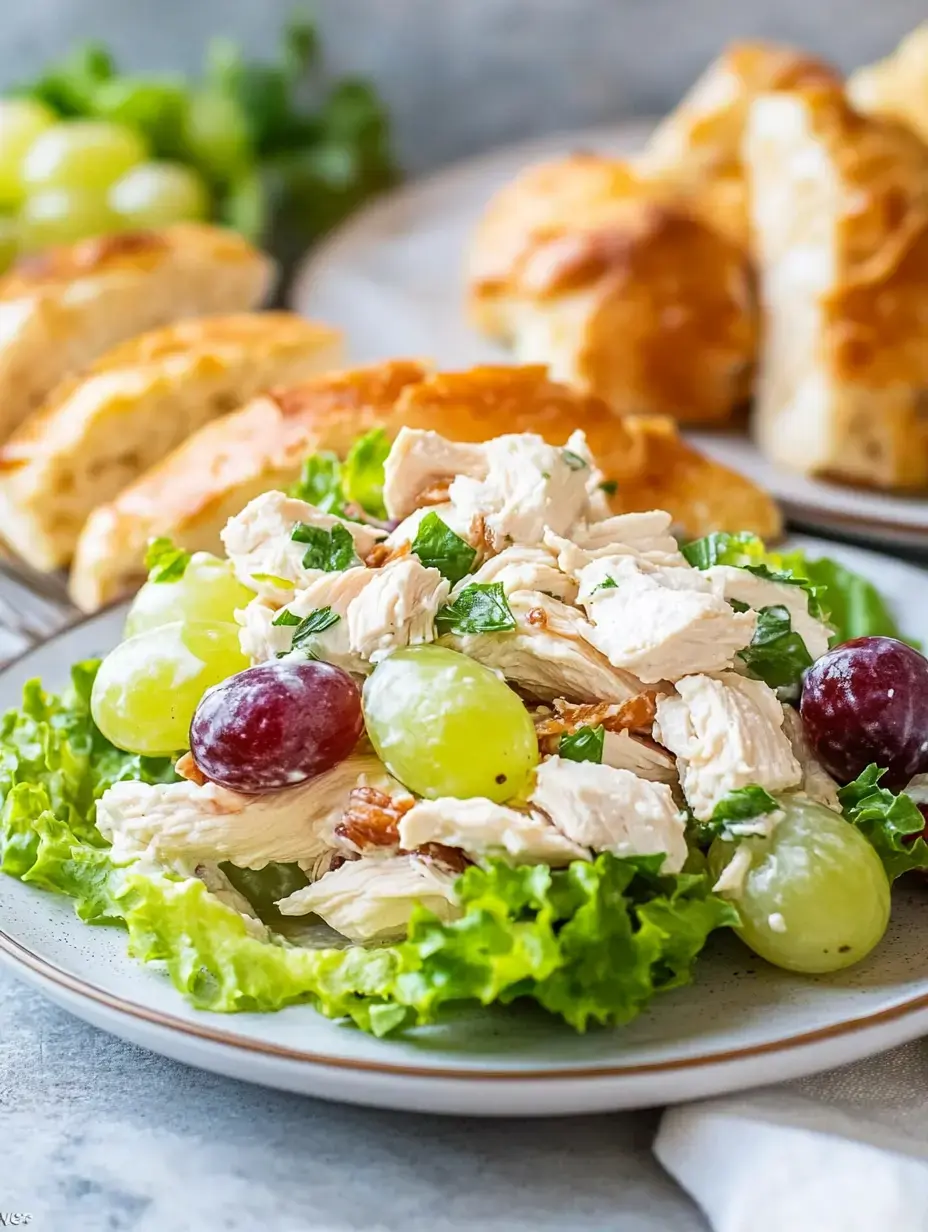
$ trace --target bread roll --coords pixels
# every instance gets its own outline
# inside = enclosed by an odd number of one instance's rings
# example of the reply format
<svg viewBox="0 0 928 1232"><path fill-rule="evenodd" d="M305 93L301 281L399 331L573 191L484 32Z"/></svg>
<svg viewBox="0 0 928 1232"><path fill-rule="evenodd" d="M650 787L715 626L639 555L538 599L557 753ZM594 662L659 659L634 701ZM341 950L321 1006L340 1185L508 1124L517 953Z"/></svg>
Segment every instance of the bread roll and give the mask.
<svg viewBox="0 0 928 1232"><path fill-rule="evenodd" d="M342 350L337 332L285 312L214 317L192 320L145 334L108 351L81 376L62 384L0 449L0 506L5 540L36 568L50 570L69 562L82 525L95 506L110 499L205 423L233 409L270 384L295 381L338 362Z"/></svg>
<svg viewBox="0 0 928 1232"><path fill-rule="evenodd" d="M860 116L836 89L762 96L751 107L745 151L758 253L763 336L754 423L755 438L767 456L805 473L887 488L911 488L928 485L928 416L925 411L928 373L928 149L912 131L893 121Z"/></svg>
<svg viewBox="0 0 928 1232"><path fill-rule="evenodd" d="M258 306L267 294L273 274L273 264L240 236L210 225L185 223L157 232L123 233L85 240L70 247L53 249L23 261L0 280L0 441L4 440L62 379L80 370L107 349L132 336L176 320L222 312L238 312Z"/></svg>
<svg viewBox="0 0 928 1232"><path fill-rule="evenodd" d="M847 95L852 104L861 112L895 119L907 124L924 140L928 140L928 21L919 26L903 39L895 51L882 60L853 72L847 81Z"/></svg>
<svg viewBox="0 0 928 1232"><path fill-rule="evenodd" d="M355 437L380 423L393 436L403 425L432 428L456 440L479 441L507 432L537 431L553 442L564 442L575 428L583 428L600 465L618 487L610 499L615 512L666 507L691 536L717 529L748 529L769 537L780 532L779 513L770 498L747 480L706 459L682 442L667 419L616 419L602 401L549 381L543 368L478 368L467 372L427 375L417 363L397 361L379 366L312 378L296 387L263 395L241 410L202 429L156 467L90 516L77 547L71 581L72 598L85 610L92 610L141 581L144 549L149 537L165 533L189 550L220 551L219 532L225 521L261 491L292 484L306 455L324 449L344 454Z"/></svg>
<svg viewBox="0 0 928 1232"><path fill-rule="evenodd" d="M469 265L471 315L478 327L510 345L519 363L549 363L553 377L604 398L617 414L667 414L681 422L700 423L723 421L748 396L756 341L754 302L747 255L662 187L645 183L621 162L586 154L528 169L492 201L475 237Z"/></svg>
<svg viewBox="0 0 928 1232"><path fill-rule="evenodd" d="M658 125L642 153L635 160L636 168L645 178L661 180L688 194L694 207L735 242L747 247L750 243L741 156L741 147L750 104L761 93L796 90L813 86L840 86L841 75L827 63L789 46L759 41L732 43L705 71L675 109Z"/></svg>

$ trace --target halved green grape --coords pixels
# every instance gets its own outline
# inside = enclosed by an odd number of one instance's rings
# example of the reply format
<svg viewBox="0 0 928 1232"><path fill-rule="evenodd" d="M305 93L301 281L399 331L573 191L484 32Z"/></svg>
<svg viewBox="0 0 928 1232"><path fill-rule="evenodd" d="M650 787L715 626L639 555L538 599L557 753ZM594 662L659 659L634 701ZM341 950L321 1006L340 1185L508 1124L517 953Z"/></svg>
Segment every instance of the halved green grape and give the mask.
<svg viewBox="0 0 928 1232"><path fill-rule="evenodd" d="M397 650L376 668L365 684L363 696L364 715L369 738L392 774L414 792L427 798L484 796L500 803L520 793L539 757L533 724L520 698L493 671L460 653L430 644Z"/></svg>
<svg viewBox="0 0 928 1232"><path fill-rule="evenodd" d="M132 604L126 620L124 637L129 638L147 630L178 621L233 623L235 610L245 607L255 595L235 578L231 563L206 552L198 552L193 555L180 578L175 581L149 582L142 586Z"/></svg>
<svg viewBox="0 0 928 1232"><path fill-rule="evenodd" d="M740 845L752 857L740 891L734 890L732 899L741 916L740 936L757 954L781 968L811 974L832 972L859 962L879 943L886 929L890 911L890 884L875 850L855 827L830 809L799 797L783 796L779 798L784 815L770 837L748 837L735 842L716 839L709 853L709 863L715 877L727 866Z"/></svg>
<svg viewBox="0 0 928 1232"><path fill-rule="evenodd" d="M128 127L101 120L76 120L58 123L41 133L30 146L22 164L22 180L27 192L48 189L107 189L135 165L145 160L148 152L141 136Z"/></svg>
<svg viewBox="0 0 928 1232"><path fill-rule="evenodd" d="M103 660L93 686L90 709L97 726L114 745L127 751L153 756L169 754L188 747L189 726L200 700L207 689L250 665L240 648L237 626L229 623L174 622L138 634L121 643Z"/></svg>
<svg viewBox="0 0 928 1232"><path fill-rule="evenodd" d="M19 219L19 233L22 248L26 251L35 251L50 245L71 243L81 239L119 229L119 221L109 208L104 195L85 189L50 189L32 195L25 200Z"/></svg>
<svg viewBox="0 0 928 1232"><path fill-rule="evenodd" d="M125 225L139 229L164 227L180 221L200 220L208 217L210 210L210 197L204 181L194 170L179 164L167 162L144 162L133 167L110 188L109 206Z"/></svg>
<svg viewBox="0 0 928 1232"><path fill-rule="evenodd" d="M25 194L21 176L23 162L27 152L39 135L58 121L54 112L39 101L25 98L0 99L0 202L5 206L17 206Z"/></svg>

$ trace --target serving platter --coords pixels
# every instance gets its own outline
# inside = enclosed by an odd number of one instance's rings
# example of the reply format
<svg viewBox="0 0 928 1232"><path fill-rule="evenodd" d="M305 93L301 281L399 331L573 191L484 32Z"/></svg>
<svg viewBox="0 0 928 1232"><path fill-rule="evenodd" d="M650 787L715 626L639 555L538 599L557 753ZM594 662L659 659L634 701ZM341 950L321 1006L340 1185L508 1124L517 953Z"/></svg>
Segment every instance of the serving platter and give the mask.
<svg viewBox="0 0 928 1232"><path fill-rule="evenodd" d="M471 1013L398 1039L376 1040L300 1005L272 1015L199 1013L184 1002L157 967L138 965L127 956L122 930L84 925L76 918L70 902L0 876L0 956L10 968L68 1010L107 1031L181 1061L238 1078L330 1099L409 1110L478 1115L533 1115L589 1112L674 1102L791 1078L847 1062L928 1033L928 948L918 943L928 906L928 887L918 882L896 889L890 932L876 952L861 965L831 977L803 978L773 969L746 951L734 936L716 936L698 963L696 984L659 997L648 1012L626 1028L577 1034L540 1011L519 1008ZM37 674L53 689L65 683L71 663L105 652L120 636L125 609L113 608L73 626L0 672L0 705L16 705L23 682ZM912 566L868 552L809 539L794 540L814 555L830 554L874 580L892 604L907 635L928 642L928 574Z"/></svg>
<svg viewBox="0 0 928 1232"><path fill-rule="evenodd" d="M627 157L642 146L653 124L645 120L555 136L497 151L464 162L398 190L367 207L312 253L295 276L290 299L295 310L343 329L352 363L365 363L403 355L429 358L441 367L465 367L480 363L512 362L509 354L471 329L465 318L463 261L475 224L492 195L530 163L584 149ZM813 480L766 460L742 431L693 431L686 435L705 452L749 476L777 498L794 524L871 542L928 550L928 495L906 497Z"/></svg>

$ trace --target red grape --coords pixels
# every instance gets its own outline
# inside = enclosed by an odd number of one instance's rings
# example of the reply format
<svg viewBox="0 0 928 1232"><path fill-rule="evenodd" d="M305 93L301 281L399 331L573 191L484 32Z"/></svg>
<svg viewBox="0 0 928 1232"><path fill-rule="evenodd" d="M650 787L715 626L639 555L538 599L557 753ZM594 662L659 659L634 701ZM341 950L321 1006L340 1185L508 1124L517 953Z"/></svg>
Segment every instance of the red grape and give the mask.
<svg viewBox="0 0 928 1232"><path fill-rule="evenodd" d="M243 793L261 793L295 785L323 772L350 755L363 729L360 692L348 674L337 667L318 661L281 660L248 668L208 690L200 702L190 727L190 750L200 771L211 781Z"/></svg>
<svg viewBox="0 0 928 1232"><path fill-rule="evenodd" d="M915 774L928 770L928 660L910 646L890 637L859 637L836 647L816 661L805 675L800 710L807 737L819 760L839 783L852 781L871 762L886 770L882 784L898 792Z"/></svg>

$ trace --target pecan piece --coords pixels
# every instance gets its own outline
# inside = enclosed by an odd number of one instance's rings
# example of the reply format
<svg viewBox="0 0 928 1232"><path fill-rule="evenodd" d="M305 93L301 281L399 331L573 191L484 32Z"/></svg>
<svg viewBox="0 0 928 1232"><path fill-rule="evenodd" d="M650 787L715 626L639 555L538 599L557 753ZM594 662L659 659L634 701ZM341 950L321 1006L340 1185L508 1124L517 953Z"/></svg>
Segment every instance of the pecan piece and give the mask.
<svg viewBox="0 0 928 1232"><path fill-rule="evenodd" d="M379 543L374 546L364 561L365 566L373 569L380 568L394 560L399 559L410 554L411 545L408 541L391 548L385 543Z"/></svg>
<svg viewBox="0 0 928 1232"><path fill-rule="evenodd" d="M398 824L403 815L411 808L414 802L411 796L395 798L380 790L366 786L352 788L344 815L334 830L335 836L360 853L370 848L399 850Z"/></svg>
<svg viewBox="0 0 928 1232"><path fill-rule="evenodd" d="M582 726L603 726L608 732L637 731L649 733L656 713L656 693L647 690L619 704L601 702L577 704L558 699L554 701L555 714L543 713L536 718L535 727L539 740L572 733Z"/></svg>

